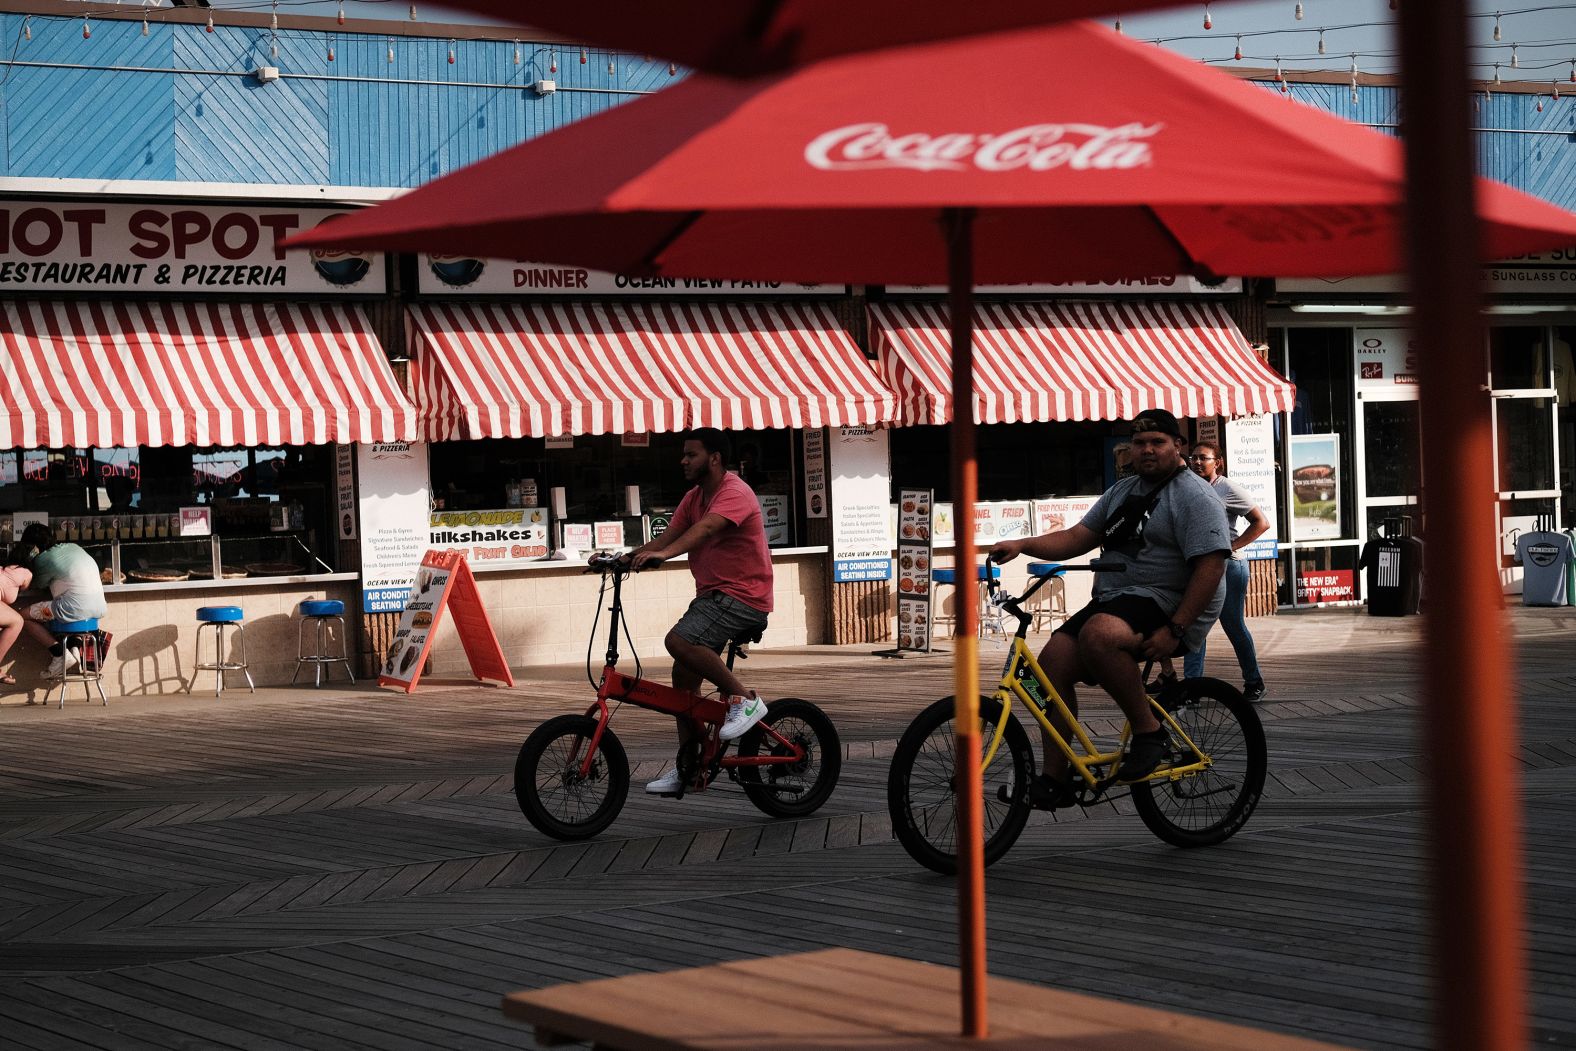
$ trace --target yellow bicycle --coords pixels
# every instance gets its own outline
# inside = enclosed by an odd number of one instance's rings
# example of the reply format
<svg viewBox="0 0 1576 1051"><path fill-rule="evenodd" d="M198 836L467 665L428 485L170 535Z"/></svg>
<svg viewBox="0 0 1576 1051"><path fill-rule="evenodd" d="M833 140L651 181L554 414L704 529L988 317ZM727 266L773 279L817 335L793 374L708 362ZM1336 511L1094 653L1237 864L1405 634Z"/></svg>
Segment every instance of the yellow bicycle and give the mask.
<svg viewBox="0 0 1576 1051"><path fill-rule="evenodd" d="M1210 846L1228 839L1248 821L1262 793L1267 770L1267 750L1261 722L1251 704L1232 685L1214 678L1185 679L1158 691L1149 699L1171 739L1171 758L1146 777L1127 784L1119 767L1132 728L1124 723L1114 748L1100 746L1055 690L1025 640L1032 615L1021 604L1052 579L1070 570L1107 570L1097 562L1087 567L1036 562L1028 568L1035 581L1018 597L1006 595L992 578L990 600L1019 621L996 693L980 699L985 865L998 861L1018 839L1033 808L1027 790L1038 769L1027 733L1011 710L1016 701L1043 727L1069 759L1069 804L1089 807L1120 787L1129 789L1140 819L1162 840L1181 847ZM950 696L927 707L905 730L894 753L888 777L888 804L896 836L914 860L937 872L955 873L957 844L954 701ZM1072 743L1052 723L1046 711L1056 711L1071 729Z"/></svg>

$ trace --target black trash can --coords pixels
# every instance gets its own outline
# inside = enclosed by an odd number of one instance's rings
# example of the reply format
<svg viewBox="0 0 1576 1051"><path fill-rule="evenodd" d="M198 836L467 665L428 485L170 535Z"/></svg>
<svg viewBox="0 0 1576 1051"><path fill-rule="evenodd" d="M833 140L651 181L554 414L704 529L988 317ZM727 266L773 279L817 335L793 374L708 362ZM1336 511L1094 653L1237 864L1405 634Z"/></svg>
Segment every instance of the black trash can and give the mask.
<svg viewBox="0 0 1576 1051"><path fill-rule="evenodd" d="M1422 540L1411 535L1410 517L1384 519L1377 538L1369 541L1363 549L1359 564L1365 571L1366 597L1369 614L1377 616L1404 616L1418 613L1420 608L1422 569Z"/></svg>

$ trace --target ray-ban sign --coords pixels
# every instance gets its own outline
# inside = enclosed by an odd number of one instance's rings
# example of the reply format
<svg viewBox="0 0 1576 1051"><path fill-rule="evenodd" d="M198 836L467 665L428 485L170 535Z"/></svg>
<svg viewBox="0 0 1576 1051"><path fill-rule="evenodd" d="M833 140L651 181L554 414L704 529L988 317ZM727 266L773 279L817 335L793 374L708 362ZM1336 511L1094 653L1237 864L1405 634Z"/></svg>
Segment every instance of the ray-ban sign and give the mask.
<svg viewBox="0 0 1576 1051"><path fill-rule="evenodd" d="M895 134L886 124L871 122L847 125L827 132L812 140L805 149L805 160L814 167L829 171L901 168L922 171L962 171L971 166L990 173L1017 170L1045 171L1063 167L1075 170L1136 168L1150 165L1153 159L1150 141L1164 126L1133 123L1112 127L1080 123L1031 125L996 134L949 132L934 135L920 131Z"/></svg>

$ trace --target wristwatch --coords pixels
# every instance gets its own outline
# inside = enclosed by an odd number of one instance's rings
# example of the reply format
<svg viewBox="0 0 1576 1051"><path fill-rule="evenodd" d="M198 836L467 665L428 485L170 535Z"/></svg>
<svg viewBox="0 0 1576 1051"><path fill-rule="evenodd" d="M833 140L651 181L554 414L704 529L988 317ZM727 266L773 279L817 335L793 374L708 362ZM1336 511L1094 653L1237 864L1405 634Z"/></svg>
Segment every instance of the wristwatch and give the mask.
<svg viewBox="0 0 1576 1051"><path fill-rule="evenodd" d="M1174 637L1179 640L1184 637L1186 630L1184 626L1175 621L1168 622L1167 628Z"/></svg>

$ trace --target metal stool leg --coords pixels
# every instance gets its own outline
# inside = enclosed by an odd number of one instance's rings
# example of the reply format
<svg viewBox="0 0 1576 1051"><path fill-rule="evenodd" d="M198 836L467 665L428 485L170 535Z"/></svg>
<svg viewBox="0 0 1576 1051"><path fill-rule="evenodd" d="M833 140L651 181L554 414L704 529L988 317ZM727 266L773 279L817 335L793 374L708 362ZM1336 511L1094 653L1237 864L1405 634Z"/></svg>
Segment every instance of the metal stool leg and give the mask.
<svg viewBox="0 0 1576 1051"><path fill-rule="evenodd" d="M239 668L245 675L250 691L255 694L255 684L250 673L245 641L245 633L243 625L239 624L234 625L236 633L235 638L240 657Z"/></svg>
<svg viewBox="0 0 1576 1051"><path fill-rule="evenodd" d="M343 662L349 682L353 685L356 681L348 654L348 630L345 620L342 616L333 618L338 624L340 647L340 655L339 660Z"/></svg>

